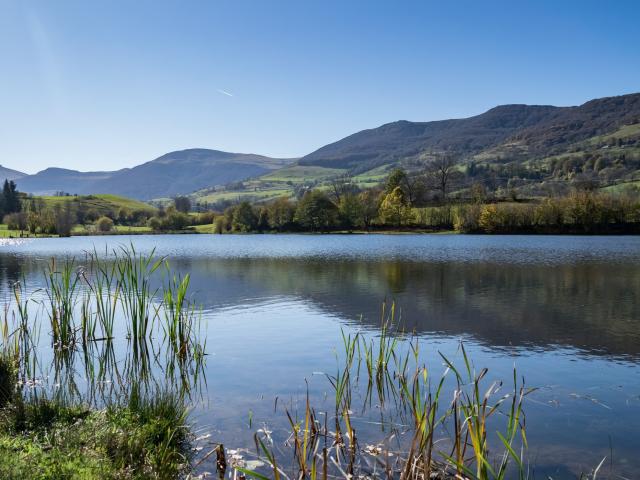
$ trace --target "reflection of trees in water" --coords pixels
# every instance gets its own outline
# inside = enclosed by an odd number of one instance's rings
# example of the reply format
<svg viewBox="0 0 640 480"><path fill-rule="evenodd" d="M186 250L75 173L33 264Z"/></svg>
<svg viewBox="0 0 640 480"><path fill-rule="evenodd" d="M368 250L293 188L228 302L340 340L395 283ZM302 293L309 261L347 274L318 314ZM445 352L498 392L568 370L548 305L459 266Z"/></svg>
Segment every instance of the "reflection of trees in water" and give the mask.
<svg viewBox="0 0 640 480"><path fill-rule="evenodd" d="M636 264L606 264L588 263L545 265L527 265L487 263L331 260L318 258L306 259L242 258L233 259L180 258L171 260L171 265L181 271L190 271L195 300L207 308L249 304L280 296L290 296L311 302L316 306L348 320L358 320L362 314L365 322L373 327L378 327L381 301L394 299L401 309L404 328L421 332L441 332L447 334L471 334L494 345L535 345L543 347L558 344L611 354L640 355L639 329L640 325L640 270ZM30 278L42 267L32 260L0 255L0 267L3 282L20 278L22 270Z"/></svg>
<svg viewBox="0 0 640 480"><path fill-rule="evenodd" d="M640 312L637 294L640 290L640 270L634 265L606 265L590 263L570 265L514 265L479 263L428 263L389 261L379 262L257 259L218 260L179 262L178 267L190 270L199 301L211 308L221 305L234 305L281 295L291 295L311 301L317 306L347 319L357 319L362 313L365 322L375 327L379 322L380 303L386 298L396 300L401 309L404 327L421 332L438 331L447 334L471 334L494 345L533 345L544 346L559 344L615 354L640 354L640 344L637 340Z"/></svg>
<svg viewBox="0 0 640 480"><path fill-rule="evenodd" d="M24 260L14 255L0 255L0 287L3 291L7 291L7 287L22 279L22 276Z"/></svg>

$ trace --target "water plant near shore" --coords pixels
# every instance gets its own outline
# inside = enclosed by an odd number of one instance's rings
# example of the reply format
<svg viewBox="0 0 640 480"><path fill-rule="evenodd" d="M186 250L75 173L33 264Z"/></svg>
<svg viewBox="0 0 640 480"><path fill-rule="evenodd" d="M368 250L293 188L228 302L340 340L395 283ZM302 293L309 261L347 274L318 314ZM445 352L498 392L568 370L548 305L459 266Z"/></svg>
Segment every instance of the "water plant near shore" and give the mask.
<svg viewBox="0 0 640 480"><path fill-rule="evenodd" d="M0 453L2 478L66 478L75 475L84 478L177 478L190 465L189 432L186 422L189 400L199 385L204 359L204 344L199 340L198 313L187 292L188 281L162 287L162 277L171 272L165 259L136 253L134 249L122 248L103 258L95 252L88 253L84 264L75 259L51 262L45 272L45 287L29 293L24 281L13 284L13 296L5 306L0 339ZM49 343L39 336L43 319L52 339ZM87 382L83 383L79 372L83 372Z"/></svg>
<svg viewBox="0 0 640 480"><path fill-rule="evenodd" d="M240 465L236 470L254 478L316 479L323 478L446 479L501 480L509 478L528 478L525 456L527 445L523 406L525 397L532 391L519 381L514 368L512 388L503 393L501 381L485 385L488 372L485 368L477 373L462 344L458 352L463 365L461 369L441 354L443 372L439 375L420 361L420 341L415 337L392 330L395 322L395 305L383 309L383 322L379 335L371 338L360 333L343 334L343 350L338 357L338 369L336 375L326 375L333 392L332 410L319 414L307 392L302 416L298 419L285 407L284 412L290 424L290 433L282 449L264 429L255 434L257 458L267 466L260 470L250 470ZM380 430L377 434L370 429L358 436L356 429L372 423L367 415L372 406L378 413ZM284 467L288 449L294 460L292 469Z"/></svg>

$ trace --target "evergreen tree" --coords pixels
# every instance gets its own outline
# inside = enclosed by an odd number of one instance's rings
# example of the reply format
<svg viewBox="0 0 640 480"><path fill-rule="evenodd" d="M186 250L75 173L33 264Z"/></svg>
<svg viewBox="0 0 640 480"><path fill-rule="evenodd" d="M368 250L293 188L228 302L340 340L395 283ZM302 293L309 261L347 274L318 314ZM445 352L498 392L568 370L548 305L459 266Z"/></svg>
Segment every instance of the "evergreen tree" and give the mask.
<svg viewBox="0 0 640 480"><path fill-rule="evenodd" d="M0 203L0 208L3 214L15 213L20 211L20 202L19 195L17 191L17 186L15 182L5 179L3 186L2 197Z"/></svg>

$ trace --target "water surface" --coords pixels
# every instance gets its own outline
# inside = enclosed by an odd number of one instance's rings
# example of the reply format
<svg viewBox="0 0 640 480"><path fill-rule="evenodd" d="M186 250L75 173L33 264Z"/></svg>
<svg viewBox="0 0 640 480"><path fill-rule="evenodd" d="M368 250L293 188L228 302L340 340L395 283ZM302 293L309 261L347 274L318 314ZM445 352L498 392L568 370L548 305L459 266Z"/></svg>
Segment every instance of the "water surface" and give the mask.
<svg viewBox="0 0 640 480"><path fill-rule="evenodd" d="M305 393L308 379L312 394L321 402L328 385L318 373L336 371L335 348L340 346L341 329L375 335L379 328L381 303L395 301L401 311L398 324L422 337L424 361L443 369L437 351L459 359L459 341L463 341L476 365L489 367L491 378L509 380L514 364L529 386L539 387L526 404L530 457L541 477L573 478L581 472L589 472L607 455L607 470L632 478L640 465L640 305L640 237L623 237L408 235L180 235L176 236L84 237L7 242L0 247L0 298L8 299L11 283L24 277L33 291L43 285L41 271L50 257L76 256L81 263L87 250L103 251L132 243L138 251L167 255L173 267L191 275L194 298L202 307L207 339L206 388L202 398L195 401L192 419L198 427L229 446L250 446L256 425L284 431L286 426L273 416L274 398L296 405Z"/></svg>

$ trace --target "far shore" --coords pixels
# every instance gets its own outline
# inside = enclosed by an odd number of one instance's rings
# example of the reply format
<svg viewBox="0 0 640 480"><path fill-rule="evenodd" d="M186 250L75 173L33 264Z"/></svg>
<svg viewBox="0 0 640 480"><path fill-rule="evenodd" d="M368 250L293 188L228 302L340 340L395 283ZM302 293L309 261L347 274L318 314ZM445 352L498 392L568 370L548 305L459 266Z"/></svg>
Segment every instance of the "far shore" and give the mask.
<svg viewBox="0 0 640 480"><path fill-rule="evenodd" d="M449 229L438 230L432 229L387 229L318 231L314 232L306 231L293 231L235 232L216 233L209 229L194 227L183 230L161 231L148 230L144 231L137 229L133 230L121 229L105 232L90 231L84 232L74 232L68 237L61 237L57 235L45 234L16 233L6 230L0 230L0 238L15 239L56 238L85 237L124 236L188 235L232 235L236 236L259 235L276 235L280 234L297 235L485 235L489 236L512 235L528 235L543 236L547 235L604 236L639 235L639 231L627 231L623 229L598 232L586 232L577 230L539 231L511 231L491 233L479 232L461 232Z"/></svg>

